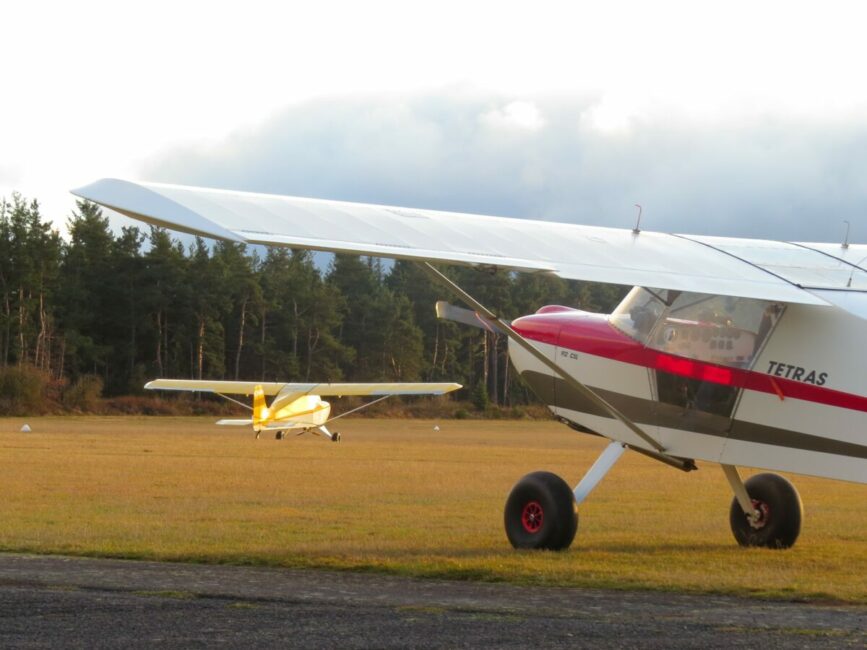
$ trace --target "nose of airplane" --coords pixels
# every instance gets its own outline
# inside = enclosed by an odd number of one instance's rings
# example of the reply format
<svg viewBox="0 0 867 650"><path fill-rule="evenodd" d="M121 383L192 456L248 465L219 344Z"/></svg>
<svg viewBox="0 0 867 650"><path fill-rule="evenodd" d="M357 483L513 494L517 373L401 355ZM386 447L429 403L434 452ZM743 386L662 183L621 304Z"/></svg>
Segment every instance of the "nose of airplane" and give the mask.
<svg viewBox="0 0 867 650"><path fill-rule="evenodd" d="M537 342L555 345L559 344L559 336L562 325L562 319L557 317L561 312L542 313L538 312L535 314L524 316L512 321L511 326L516 331L522 336L526 338Z"/></svg>
<svg viewBox="0 0 867 650"><path fill-rule="evenodd" d="M609 323L607 315L588 312L575 309L552 305L540 309L535 314L522 317L512 322L512 327L520 334L530 340L553 345L572 350L616 358L634 350L639 344L615 328Z"/></svg>

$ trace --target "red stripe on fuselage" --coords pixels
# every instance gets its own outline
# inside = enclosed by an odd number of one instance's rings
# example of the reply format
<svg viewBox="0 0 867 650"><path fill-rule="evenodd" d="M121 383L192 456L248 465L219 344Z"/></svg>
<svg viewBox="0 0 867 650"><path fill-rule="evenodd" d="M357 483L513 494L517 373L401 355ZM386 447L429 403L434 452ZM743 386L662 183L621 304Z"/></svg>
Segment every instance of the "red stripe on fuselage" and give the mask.
<svg viewBox="0 0 867 650"><path fill-rule="evenodd" d="M520 318L512 322L512 328L528 339L562 347L574 351L657 370L693 379L755 391L837 407L867 412L867 397L744 369L725 366L673 355L648 348L610 325L606 316L584 312L563 312L559 313L541 313Z"/></svg>

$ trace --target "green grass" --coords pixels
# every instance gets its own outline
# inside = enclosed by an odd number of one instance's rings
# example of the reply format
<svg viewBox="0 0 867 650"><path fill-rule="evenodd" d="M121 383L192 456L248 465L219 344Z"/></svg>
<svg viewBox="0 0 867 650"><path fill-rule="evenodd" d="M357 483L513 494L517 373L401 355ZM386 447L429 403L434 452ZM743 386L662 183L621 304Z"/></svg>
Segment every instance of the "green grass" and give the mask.
<svg viewBox="0 0 867 650"><path fill-rule="evenodd" d="M367 570L430 577L625 589L651 589L737 594L777 598L867 603L867 486L797 476L791 477L803 497L806 518L798 544L788 551L738 548L728 528L729 488L718 466L702 465L701 471L685 474L633 453L626 454L580 509L579 533L569 552L514 552L503 535L502 506L511 486L526 472L548 468L574 484L606 443L551 422L493 421L442 421L436 434L430 420L348 420L339 424L345 440L337 445L309 435L278 442L269 437L256 441L250 431L218 429L210 418L59 417L27 419L34 432L20 434L21 418L0 420L0 550L219 563Z"/></svg>

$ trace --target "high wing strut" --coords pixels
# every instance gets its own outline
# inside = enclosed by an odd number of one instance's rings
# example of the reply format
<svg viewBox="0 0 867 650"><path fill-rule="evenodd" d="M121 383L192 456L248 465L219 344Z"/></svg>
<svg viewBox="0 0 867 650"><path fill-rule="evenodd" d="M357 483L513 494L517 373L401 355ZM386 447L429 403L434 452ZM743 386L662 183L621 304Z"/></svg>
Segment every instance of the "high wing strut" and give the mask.
<svg viewBox="0 0 867 650"><path fill-rule="evenodd" d="M634 433L654 448L658 452L665 452L664 446L616 408L598 395L549 358L527 339L520 335L505 321L481 304L428 262L424 262L422 268L436 282L453 292L482 316L493 323L510 338L545 365L552 370L578 392L622 423Z"/></svg>
<svg viewBox="0 0 867 650"><path fill-rule="evenodd" d="M233 398L221 393L217 392L213 393L220 397L227 400L239 405L247 409L252 411L254 409L250 405Z"/></svg>
<svg viewBox="0 0 867 650"><path fill-rule="evenodd" d="M392 395L384 395L376 399L365 403L348 411L346 411L338 415L327 420L326 423L329 423L346 416L356 412L373 405L386 399Z"/></svg>

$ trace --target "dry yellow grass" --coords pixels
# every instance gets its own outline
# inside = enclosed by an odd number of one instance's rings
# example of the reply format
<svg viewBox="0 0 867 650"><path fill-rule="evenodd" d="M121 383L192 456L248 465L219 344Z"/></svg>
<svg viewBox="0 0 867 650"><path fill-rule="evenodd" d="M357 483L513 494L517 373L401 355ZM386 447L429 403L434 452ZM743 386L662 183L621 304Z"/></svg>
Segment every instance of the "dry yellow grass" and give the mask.
<svg viewBox="0 0 867 650"><path fill-rule="evenodd" d="M339 424L345 440L337 445L308 435L279 442L268 436L256 442L248 431L216 428L211 418L65 417L28 419L34 432L19 433L23 419L0 419L0 550L218 562L370 569L417 575L601 587L668 589L867 602L867 490L866 486L792 476L804 500L806 519L798 545L787 551L737 548L728 527L729 489L719 468L710 464L688 475L628 452L581 508L578 538L567 553L516 552L507 544L502 525L502 505L513 483L530 470L549 469L575 483L605 443L551 422L489 422L443 421L437 434L427 420L348 420Z"/></svg>

